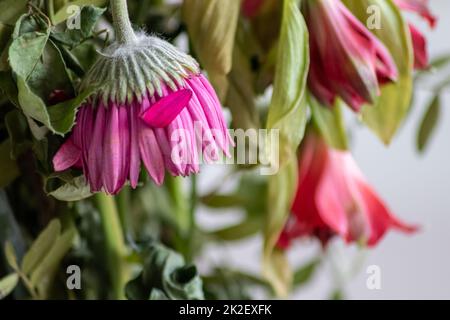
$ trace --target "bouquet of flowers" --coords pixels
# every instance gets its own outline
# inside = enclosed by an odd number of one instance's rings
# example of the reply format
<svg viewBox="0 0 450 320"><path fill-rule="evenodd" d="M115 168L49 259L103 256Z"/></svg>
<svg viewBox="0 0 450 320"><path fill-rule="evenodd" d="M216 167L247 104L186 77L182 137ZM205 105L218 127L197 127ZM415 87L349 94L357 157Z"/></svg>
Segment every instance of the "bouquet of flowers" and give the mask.
<svg viewBox="0 0 450 320"><path fill-rule="evenodd" d="M421 16L432 28L438 23L425 0L129 0L0 0L0 299L242 299L286 297L312 277L333 240L363 248L375 247L390 230L414 236L421 223L395 214L365 178L351 154L352 121L367 127L388 147L410 112L416 80L450 63L448 56L429 61L425 35L408 21L407 12ZM249 238L259 239L260 272L250 272L230 263L214 263L208 252L221 253L227 245ZM440 94L449 81L440 82L420 124L417 139L419 150L424 151L439 117ZM287 254L303 255L293 243L303 239L321 243L319 255L300 267L287 258ZM240 218L228 224L220 215L238 210ZM239 259L248 264L245 254ZM339 287L333 297L340 297Z"/></svg>

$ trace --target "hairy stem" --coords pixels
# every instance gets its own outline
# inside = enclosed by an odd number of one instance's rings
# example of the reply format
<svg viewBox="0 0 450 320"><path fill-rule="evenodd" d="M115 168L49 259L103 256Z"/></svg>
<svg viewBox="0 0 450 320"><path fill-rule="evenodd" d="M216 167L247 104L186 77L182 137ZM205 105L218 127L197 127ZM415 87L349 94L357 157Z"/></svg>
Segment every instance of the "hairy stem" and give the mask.
<svg viewBox="0 0 450 320"><path fill-rule="evenodd" d="M119 43L126 44L130 44L136 42L136 36L132 28L131 22L130 22L128 13L127 2L126 0L111 0L111 5L113 20L114 29L116 34L116 38Z"/></svg>

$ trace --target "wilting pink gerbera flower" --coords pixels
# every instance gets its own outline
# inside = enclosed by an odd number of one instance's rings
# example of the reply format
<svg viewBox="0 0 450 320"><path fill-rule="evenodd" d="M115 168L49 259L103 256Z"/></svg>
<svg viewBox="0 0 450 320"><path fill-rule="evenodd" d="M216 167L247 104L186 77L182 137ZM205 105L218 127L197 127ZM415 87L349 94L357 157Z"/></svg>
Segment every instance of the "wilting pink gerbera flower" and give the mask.
<svg viewBox="0 0 450 320"><path fill-rule="evenodd" d="M299 164L299 182L296 197L291 209L292 213L277 243L280 248L287 248L292 240L299 237L310 236L318 237L324 246L332 236L337 235L343 238L347 242L363 242L370 246L375 246L389 229L395 229L409 233L414 232L416 227L407 225L396 218L366 181L350 153L331 149L326 144L315 132L309 132L302 143Z"/></svg>
<svg viewBox="0 0 450 320"><path fill-rule="evenodd" d="M337 97L342 98L353 110L358 111L364 103L372 103L380 93L380 85L396 80L398 74L396 66L389 52L383 44L344 6L340 0L310 0L302 2L302 8L310 35L311 65L309 75L309 86L311 91L322 103L331 106Z"/></svg>
<svg viewBox="0 0 450 320"><path fill-rule="evenodd" d="M203 155L205 161L216 160L221 151L228 155L228 149L231 142L223 116L220 103L213 89L207 80L200 72L197 62L191 57L183 53L167 42L155 37L140 34L130 43L114 44L104 51L86 76L81 86L81 90L94 86L100 86L97 93L78 111L76 124L70 137L59 150L53 159L55 171L62 171L72 167L81 168L93 192L105 191L110 194L117 194L128 180L133 188L137 187L142 161L153 181L159 185L163 183L166 168L173 176L185 176L199 171L199 156Z"/></svg>
<svg viewBox="0 0 450 320"><path fill-rule="evenodd" d="M411 24L409 24L412 40L414 52L415 60L415 69L424 69L428 67L428 57L427 44L426 40L424 36L416 27ZM434 28L436 23L436 17L432 15L432 14L428 7L428 0L394 0L398 7L402 9L407 11L411 11L416 13L423 17L429 24L431 28Z"/></svg>

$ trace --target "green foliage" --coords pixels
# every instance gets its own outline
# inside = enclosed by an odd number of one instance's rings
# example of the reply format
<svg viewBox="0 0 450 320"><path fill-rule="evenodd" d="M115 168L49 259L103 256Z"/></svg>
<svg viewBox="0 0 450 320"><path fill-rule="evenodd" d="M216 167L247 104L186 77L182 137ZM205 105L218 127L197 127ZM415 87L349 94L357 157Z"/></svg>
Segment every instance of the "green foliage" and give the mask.
<svg viewBox="0 0 450 320"><path fill-rule="evenodd" d="M159 244L149 244L141 254L143 261L143 269L140 275L126 286L126 294L129 299L148 300L200 300L204 298L202 287L202 282L195 267L191 265L186 265L182 256L171 250Z"/></svg>
<svg viewBox="0 0 450 320"><path fill-rule="evenodd" d="M419 151L424 151L435 129L438 122L440 113L441 105L439 96L435 96L429 104L421 122L417 137L417 147Z"/></svg>
<svg viewBox="0 0 450 320"><path fill-rule="evenodd" d="M99 8L91 5L87 6L81 8L79 15L79 24L80 28L75 28L75 25L72 30L66 26L64 32L53 31L51 37L55 40L59 42L72 48L77 46L87 39L92 37L94 35L95 27L99 19L107 9Z"/></svg>
<svg viewBox="0 0 450 320"><path fill-rule="evenodd" d="M11 143L8 139L0 144L0 172L3 172L0 176L0 189L10 184L20 173L20 171L15 160L12 159L11 155L12 151L11 147Z"/></svg>
<svg viewBox="0 0 450 320"><path fill-rule="evenodd" d="M284 0L283 14L280 38L278 46L278 52L272 100L269 110L267 122L267 130L279 130L280 134L279 148L280 152L280 169L276 175L269 177L267 218L265 223L264 242L264 272L273 285L278 294L286 295L288 291L290 275L282 253L274 249L279 236L287 220L297 185L297 162L296 151L303 137L307 120L306 88L309 65L309 51L307 27L296 5L296 1ZM270 151L272 146L268 145Z"/></svg>
<svg viewBox="0 0 450 320"><path fill-rule="evenodd" d="M50 286L57 270L63 258L71 248L76 232L74 228L70 227L61 234L61 225L59 220L53 220L48 225L39 235L25 254L20 264L18 263L15 251L11 243L7 242L5 245L5 254L8 262L11 267L21 279L33 298L45 299L49 294ZM12 291L17 283L9 280L10 285L9 290ZM14 287L11 286L14 282Z"/></svg>
<svg viewBox="0 0 450 320"><path fill-rule="evenodd" d="M311 94L309 97L309 104L312 114L312 118L315 125L328 144L330 146L336 149L343 150L348 150L348 144L345 125L344 123L342 105L344 105L343 101L337 100L334 106L330 108L321 105Z"/></svg>
<svg viewBox="0 0 450 320"><path fill-rule="evenodd" d="M0 279L0 299L2 299L9 295L15 288L17 285L19 281L19 277L17 273L12 273Z"/></svg>
<svg viewBox="0 0 450 320"><path fill-rule="evenodd" d="M233 50L240 6L240 1L230 1L226 2L219 0L211 0L207 1L199 0L185 0L183 3L183 15L187 25L189 33L200 61L208 72L210 78L218 92L219 97L225 98L228 88L228 84L226 76L232 69ZM203 31L208 29L208 32Z"/></svg>
<svg viewBox="0 0 450 320"><path fill-rule="evenodd" d="M277 248L277 242L288 217L297 187L298 169L297 153L307 125L313 125L331 148L349 150L348 128L343 115L344 103L338 99L332 108L323 106L307 92L310 58L309 37L297 0L266 0L255 16L247 17L241 13L241 0L188 0L174 4L156 0L129 1L134 27L158 34L174 43L183 38L189 38L189 51L196 56L223 103L231 112L230 126L239 129L279 130L279 171L274 176L256 176L259 165L234 165L228 180L218 178L219 188L204 190L202 177L189 179L168 177L162 187L149 182L143 169L136 191L129 187L116 197L92 193L80 169L54 173L52 158L73 129L78 109L101 87L91 87L82 92L76 89L102 49L110 43L111 15L106 12L107 0L52 0L46 1L0 0L0 205L0 297L43 299L124 299L186 299L250 299L255 297L253 288L266 297L286 297L291 290L307 285L319 269L320 259L314 259L292 271L284 250ZM399 81L382 87L381 95L373 106L364 106L361 118L386 144L390 143L409 111L412 89L413 54L407 25L392 0L342 0L361 21L367 20L367 6L375 4L381 9L382 29L371 30L389 49L399 69ZM217 266L208 256L207 245L230 246L250 237L262 240L262 274L250 274L226 265ZM418 150L425 150L439 121L443 100L441 95L450 82L446 76L444 81L433 88L434 98L427 104L417 135ZM230 210L241 212L243 218L229 225L221 225L212 231L203 225L197 225L199 214L214 218L221 214L226 216ZM69 261L82 269L82 290L67 292L64 265ZM213 262L210 273L200 275L191 261ZM430 69L441 71L449 64L449 57L443 56L430 63ZM52 101L54 91L63 93L63 101ZM336 289L332 298L343 298L342 293ZM273 162L277 156L267 152L266 157ZM427 76L423 70L417 77L418 81ZM274 147L267 141L265 152ZM135 243L144 238L143 245Z"/></svg>

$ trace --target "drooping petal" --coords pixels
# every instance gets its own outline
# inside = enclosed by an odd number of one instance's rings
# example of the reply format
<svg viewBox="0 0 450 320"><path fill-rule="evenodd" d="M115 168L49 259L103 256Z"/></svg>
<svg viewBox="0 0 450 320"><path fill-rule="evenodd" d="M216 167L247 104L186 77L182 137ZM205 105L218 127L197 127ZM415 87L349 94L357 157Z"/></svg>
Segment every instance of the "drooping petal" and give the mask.
<svg viewBox="0 0 450 320"><path fill-rule="evenodd" d="M116 194L122 186L120 184L123 179L122 175L124 171L123 170L125 159L122 158L124 141L121 140L122 136L121 130L126 128L122 127L123 123L120 114L120 107L115 105L110 105L107 111L107 122L105 128L103 146L103 160L102 181L106 192L110 194Z"/></svg>
<svg viewBox="0 0 450 320"><path fill-rule="evenodd" d="M142 120L148 125L155 128L163 128L169 125L179 114L188 104L192 96L192 90L182 89L177 91L169 93L168 95L162 98L154 104L149 108L144 111L141 115Z"/></svg>
<svg viewBox="0 0 450 320"><path fill-rule="evenodd" d="M421 70L421 69L425 69L428 67L428 63L429 61L428 56L427 45L426 40L422 33L412 25L410 24L409 26L411 34L414 52L414 64L415 68Z"/></svg>
<svg viewBox="0 0 450 320"><path fill-rule="evenodd" d="M331 149L326 144L315 132L309 131L302 143L299 161L299 179L297 193L292 208L292 213L281 235L279 246L285 248L295 237L312 236L316 237L325 245L331 236L338 235L348 243L362 241L371 246L376 245L390 228L409 233L416 231L417 227L408 225L397 219L387 208L383 202L366 181L362 173L350 153Z"/></svg>
<svg viewBox="0 0 450 320"><path fill-rule="evenodd" d="M380 198L366 182L359 179L356 180L362 200L361 204L363 207L363 212L368 220L371 233L367 243L370 247L376 245L379 241L390 228L394 228L406 233L412 233L418 230L418 226L408 225L397 219L389 210Z"/></svg>
<svg viewBox="0 0 450 320"><path fill-rule="evenodd" d="M161 185L164 181L165 169L163 156L155 134L154 129L143 125L139 132L139 145L140 155L149 175L157 185ZM159 130L164 130L162 129L156 129Z"/></svg>
<svg viewBox="0 0 450 320"><path fill-rule="evenodd" d="M322 176L321 176L315 197L317 208L320 216L329 227L344 238L348 237L350 230L349 218L347 214L349 209L353 208L354 204L354 200L348 185L346 173L340 165L339 155L328 154L328 159L326 164L323 168Z"/></svg>
<svg viewBox="0 0 450 320"><path fill-rule="evenodd" d="M394 1L401 9L406 10L417 13L418 14L428 21L429 25L432 27L434 27L436 23L437 19L436 18L431 12L428 7L428 0L394 0Z"/></svg>
<svg viewBox="0 0 450 320"><path fill-rule="evenodd" d="M82 154L80 148L75 145L73 141L72 136L63 144L55 155L53 161L54 170L58 172L66 170L80 163L81 158Z"/></svg>
<svg viewBox="0 0 450 320"><path fill-rule="evenodd" d="M141 130L140 125L140 121L141 121L139 116L140 112L139 103L136 101L131 104L130 109L130 114L129 118L130 122L130 170L129 174L130 184L132 188L136 188L138 184L140 171L141 161L139 145L140 133ZM145 96L143 103L149 103Z"/></svg>
<svg viewBox="0 0 450 320"><path fill-rule="evenodd" d="M92 193L101 191L103 186L102 177L104 153L103 150L104 144L104 137L106 125L106 107L99 105L96 111L95 122L95 126L92 126L93 130L92 136L87 134L84 135L83 147L85 154L84 156L86 159L83 170L90 184ZM92 117L87 116L84 123L87 124L89 120L93 122ZM85 126L89 128L89 125Z"/></svg>

